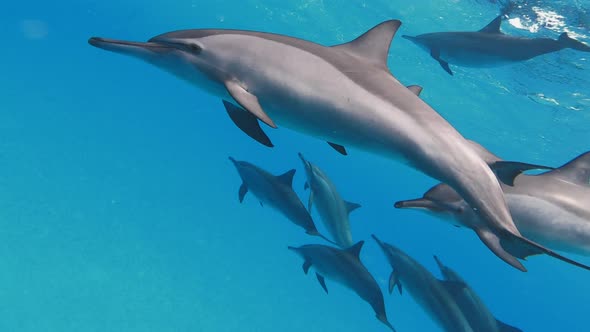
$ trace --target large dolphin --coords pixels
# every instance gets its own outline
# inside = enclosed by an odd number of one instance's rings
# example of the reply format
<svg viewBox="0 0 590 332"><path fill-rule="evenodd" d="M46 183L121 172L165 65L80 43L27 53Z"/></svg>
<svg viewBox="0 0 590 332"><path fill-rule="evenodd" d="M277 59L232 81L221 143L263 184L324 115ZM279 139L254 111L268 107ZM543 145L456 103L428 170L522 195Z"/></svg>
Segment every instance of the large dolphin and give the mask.
<svg viewBox="0 0 590 332"><path fill-rule="evenodd" d="M374 278L362 263L359 256L364 241L361 241L346 249L342 249L321 245L306 245L299 247L287 247L294 251L304 259L303 268L305 274L307 274L311 266L316 270L316 276L323 289L328 292L325 282L325 277L333 280L343 285L357 293L360 297L371 305L376 314L377 319L394 331L395 330L388 320L386 314L383 295L379 286Z"/></svg>
<svg viewBox="0 0 590 332"><path fill-rule="evenodd" d="M450 268L442 264L443 263L435 255L434 258L445 280L460 283L465 287L454 287L448 288L449 293L455 300L469 322L474 331L481 332L523 332L519 329L504 323L496 319L485 304L473 289L462 279L460 275Z"/></svg>
<svg viewBox="0 0 590 332"><path fill-rule="evenodd" d="M467 32L444 32L428 33L416 36L401 36L424 48L436 60L447 73L454 75L449 66L451 64L468 67L492 67L527 60L543 54L554 52L567 48L571 48L579 51L590 52L590 46L569 37L566 32L562 33L557 40L546 38L528 38L511 36L504 34L500 31L502 16L498 16L490 23L479 31Z"/></svg>
<svg viewBox="0 0 590 332"><path fill-rule="evenodd" d="M516 178L507 176L502 183L502 188L517 227L525 237L551 249L581 254L590 255L590 192L590 151L581 155L559 168L536 175L518 174L518 172L505 172ZM507 238L502 238L499 244L492 242L478 230L481 224L477 215L470 209L468 204L448 185L441 183L428 190L422 198L395 202L396 208L413 208L422 210L457 225L473 229L493 252L508 263L521 270L527 270L516 258L523 259L530 255L539 254L546 254L589 270L589 267L564 257L542 246L529 246L517 245ZM503 161L488 152L492 167L513 169L510 162Z"/></svg>
<svg viewBox="0 0 590 332"><path fill-rule="evenodd" d="M254 194L261 204L265 204L279 211L295 224L305 229L307 234L315 236L325 237L319 233L310 215L292 187L293 177L295 173L295 169L290 170L281 175L276 176L246 161L238 161L231 157L229 158L236 168L242 181L238 195L240 203L244 200L245 195L249 191Z"/></svg>
<svg viewBox="0 0 590 332"><path fill-rule="evenodd" d="M312 204L314 204L333 239L340 247L345 248L352 246L353 242L350 228L349 215L350 212L360 207L360 204L348 202L342 199L335 186L323 171L318 167L305 159L300 152L299 155L304 165L307 177L307 181L305 187L310 189L310 194L308 204L308 209L311 213Z"/></svg>
<svg viewBox="0 0 590 332"><path fill-rule="evenodd" d="M287 36L260 32L237 30L184 30L166 33L150 39L147 43L123 41L95 37L88 39L91 45L110 51L136 57L153 64L227 101L240 105L243 110L237 108L227 109L233 121L250 136L267 145L271 144L258 125L257 118L274 128L278 124L323 139L339 147L348 145L404 161L426 174L450 185L460 193L486 224L491 233L509 233L520 239L507 207L498 181L488 166L453 127L415 94L418 89L405 87L391 75L387 66L387 57L391 41L401 24L400 20L389 20L378 25L351 42L330 47Z"/></svg>
<svg viewBox="0 0 590 332"><path fill-rule="evenodd" d="M437 279L425 268L419 263L399 249L387 243L382 242L374 235L372 235L383 251L388 261L393 269L389 279L389 293L397 286L401 294L402 286L439 326L447 332L481 332L471 327L467 318L453 297L447 289L462 289L466 285L452 281L442 281Z"/></svg>

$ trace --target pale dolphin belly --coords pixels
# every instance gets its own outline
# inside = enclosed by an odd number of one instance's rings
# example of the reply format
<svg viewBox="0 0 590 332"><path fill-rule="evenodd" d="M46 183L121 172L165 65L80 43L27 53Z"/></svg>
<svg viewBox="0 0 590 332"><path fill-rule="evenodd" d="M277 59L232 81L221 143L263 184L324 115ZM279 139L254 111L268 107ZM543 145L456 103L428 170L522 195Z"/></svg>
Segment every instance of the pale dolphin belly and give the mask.
<svg viewBox="0 0 590 332"><path fill-rule="evenodd" d="M523 235L550 248L586 255L590 255L590 220L585 219L560 207L545 200L530 196L524 195L515 195L507 194L507 201L516 225Z"/></svg>

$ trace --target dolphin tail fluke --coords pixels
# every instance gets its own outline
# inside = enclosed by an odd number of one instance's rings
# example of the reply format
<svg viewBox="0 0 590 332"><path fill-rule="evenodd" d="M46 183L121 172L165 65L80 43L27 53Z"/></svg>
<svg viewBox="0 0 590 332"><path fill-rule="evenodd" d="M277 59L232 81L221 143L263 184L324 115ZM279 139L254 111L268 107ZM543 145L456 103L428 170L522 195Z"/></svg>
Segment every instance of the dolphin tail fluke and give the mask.
<svg viewBox="0 0 590 332"><path fill-rule="evenodd" d="M488 247L496 255L510 265L524 272L528 271L518 259L525 259L529 256L544 254L581 268L586 270L590 270L590 266L581 263L559 254L539 244L524 237L506 232L500 237L489 230L485 229L478 229L476 232L480 238Z"/></svg>
<svg viewBox="0 0 590 332"><path fill-rule="evenodd" d="M583 264L572 259L568 258L553 251L533 241L523 237L522 236L512 235L516 241L520 242L522 246L528 247L531 252L536 251L535 254L545 254L570 264L581 268L586 270L590 270L590 266Z"/></svg>
<svg viewBox="0 0 590 332"><path fill-rule="evenodd" d="M484 244L498 257L510 265L519 270L523 272L527 272L527 270L519 260L513 255L506 250L502 244L500 238L494 233L488 229L481 228L474 230Z"/></svg>
<svg viewBox="0 0 590 332"><path fill-rule="evenodd" d="M586 52L590 52L590 46L577 40L570 37L569 36L566 31L559 36L558 41L564 48L571 48L580 51Z"/></svg>

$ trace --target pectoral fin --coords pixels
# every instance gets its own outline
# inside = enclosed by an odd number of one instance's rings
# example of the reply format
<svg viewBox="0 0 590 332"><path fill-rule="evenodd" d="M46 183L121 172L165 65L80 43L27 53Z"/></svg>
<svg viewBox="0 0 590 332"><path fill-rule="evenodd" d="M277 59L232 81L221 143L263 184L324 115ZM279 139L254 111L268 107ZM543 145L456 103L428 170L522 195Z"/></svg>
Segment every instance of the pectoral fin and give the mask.
<svg viewBox="0 0 590 332"><path fill-rule="evenodd" d="M441 66L446 72L452 76L453 76L453 73L449 66L448 62L445 61L440 58L440 50L436 49L432 49L430 54L434 59L438 61Z"/></svg>
<svg viewBox="0 0 590 332"><path fill-rule="evenodd" d="M310 268L312 265L311 261L307 260L303 263L302 267L305 274L308 274L308 272Z"/></svg>
<svg viewBox="0 0 590 332"><path fill-rule="evenodd" d="M388 288L389 294L391 294L396 285L398 288L398 290L401 296L402 293L402 287L401 283L399 279L399 275L395 270L390 274Z"/></svg>
<svg viewBox="0 0 590 332"><path fill-rule="evenodd" d="M327 294L328 292L328 290L326 286L324 277L317 273L316 272L316 276L320 284L325 291Z"/></svg>
<svg viewBox="0 0 590 332"><path fill-rule="evenodd" d="M242 203L247 192L248 192L248 188L246 184L244 183L243 182L239 189L239 202Z"/></svg>
<svg viewBox="0 0 590 332"><path fill-rule="evenodd" d="M344 146L336 144L331 142L327 142L328 144L338 152L343 155L347 155L347 152Z"/></svg>
<svg viewBox="0 0 590 332"><path fill-rule="evenodd" d="M253 114L236 106L231 103L224 100L223 103L226 110L231 119L238 128L239 128L246 134L260 143L266 146L270 147L274 146L268 136L264 132L259 125L258 118Z"/></svg>
<svg viewBox="0 0 590 332"><path fill-rule="evenodd" d="M310 192L310 193L308 201L308 212L311 213L313 202L314 193L312 189Z"/></svg>
<svg viewBox="0 0 590 332"><path fill-rule="evenodd" d="M273 128L278 128L273 121L264 111L259 103L258 98L254 95L249 92L245 89L236 81L232 80L225 81L225 86L227 90L231 96L240 106L251 113L264 123Z"/></svg>

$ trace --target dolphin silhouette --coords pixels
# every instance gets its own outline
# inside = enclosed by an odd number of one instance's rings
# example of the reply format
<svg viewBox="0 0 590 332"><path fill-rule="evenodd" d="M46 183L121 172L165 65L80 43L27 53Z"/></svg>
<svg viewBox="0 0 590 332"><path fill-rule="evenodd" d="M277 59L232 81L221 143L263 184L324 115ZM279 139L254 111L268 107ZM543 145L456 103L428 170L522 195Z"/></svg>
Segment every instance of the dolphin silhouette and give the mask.
<svg viewBox="0 0 590 332"><path fill-rule="evenodd" d="M306 275L311 266L316 270L316 276L323 289L328 293L327 287L325 283L325 277L338 282L357 293L360 297L371 305L376 314L377 319L394 331L394 327L389 323L386 314L383 295L375 279L361 262L359 257L364 241L361 241L346 249L340 249L322 245L306 245L299 247L287 247L294 251L304 259L303 270Z"/></svg>
<svg viewBox="0 0 590 332"><path fill-rule="evenodd" d="M416 87L406 88L392 76L387 67L387 57L391 41L401 24L400 20L389 20L378 25L351 42L330 47L286 36L253 31L208 29L204 30L183 30L166 33L152 38L146 43L130 42L95 37L88 39L91 45L110 51L135 57L155 65L237 106L227 112L240 128L263 144L271 145L262 135L258 119L273 128L281 125L317 137L341 147L349 145L405 162L424 173L452 186L472 207L492 232L506 232L519 235L510 215L500 186L494 174L463 137L443 118L416 95Z"/></svg>
<svg viewBox="0 0 590 332"><path fill-rule="evenodd" d="M561 167L538 175L520 174L520 171L536 168L548 168L542 166L508 162L500 159L486 150L491 167L497 169L502 182L502 188L516 225L526 239L524 240L509 234L495 238L480 229L482 225L467 203L448 185L441 183L428 190L422 198L395 202L396 208L412 208L419 209L457 225L473 229L484 243L499 257L516 268L527 271L517 258L523 259L530 255L545 254L583 268L590 269L590 267L555 253L551 249L590 255L590 207L588 203L590 199L590 152L584 153Z"/></svg>
<svg viewBox="0 0 590 332"><path fill-rule="evenodd" d="M504 323L496 319L482 300L477 294L463 279L460 275L453 270L442 263L437 256L433 256L445 280L460 283L465 287L451 287L447 289L449 293L455 300L469 322L474 331L481 332L523 332L517 328Z"/></svg>
<svg viewBox="0 0 590 332"><path fill-rule="evenodd" d="M242 181L238 195L240 203L243 202L244 198L248 191L252 192L260 202L261 205L267 205L280 212L295 224L305 229L307 234L323 238L329 242L334 243L319 233L310 215L292 187L293 177L296 171L294 168L281 175L276 176L246 161L238 161L231 157L229 158L236 168Z"/></svg>
<svg viewBox="0 0 590 332"><path fill-rule="evenodd" d="M360 207L360 204L348 202L342 199L335 186L323 171L318 167L305 159L303 155L299 152L299 156L304 165L307 177L307 181L304 188L310 188L310 194L308 204L308 209L311 213L312 204L314 203L326 227L334 240L340 247L345 248L352 246L353 242L350 228L349 217L350 212Z"/></svg>
<svg viewBox="0 0 590 332"><path fill-rule="evenodd" d="M570 48L584 52L590 52L590 46L569 37L566 32L562 33L557 40L546 38L529 38L510 36L502 33L500 29L502 14L479 31L467 32L441 32L429 33L416 36L401 36L424 48L436 60L447 73L454 75L448 64L469 67L492 67L527 60L543 54L559 51L565 48Z"/></svg>
<svg viewBox="0 0 590 332"><path fill-rule="evenodd" d="M442 281L437 279L425 268L419 263L399 249L387 243L382 242L375 235L371 235L381 248L393 269L389 279L389 292L391 293L396 286L401 294L403 287L437 324L447 332L481 332L472 328L464 313L449 292L448 289L458 289L457 292L466 286L462 283L451 281Z"/></svg>

